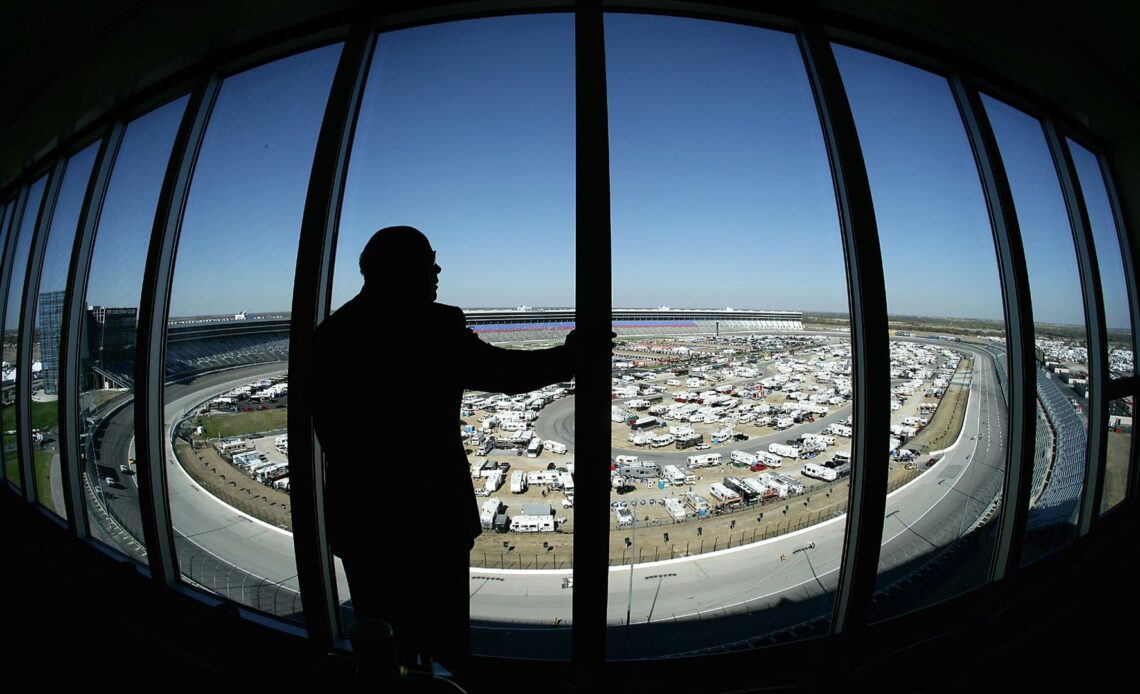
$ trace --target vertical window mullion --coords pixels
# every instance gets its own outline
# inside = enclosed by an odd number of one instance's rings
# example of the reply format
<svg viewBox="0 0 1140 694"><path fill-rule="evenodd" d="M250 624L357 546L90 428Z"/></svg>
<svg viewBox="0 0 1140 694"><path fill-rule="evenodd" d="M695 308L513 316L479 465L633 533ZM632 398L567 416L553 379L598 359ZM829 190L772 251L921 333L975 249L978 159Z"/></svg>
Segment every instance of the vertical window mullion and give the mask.
<svg viewBox="0 0 1140 694"><path fill-rule="evenodd" d="M61 185L67 160L61 155L52 167L43 196L36 214L38 214L28 260L28 268L25 274L19 321L16 389L16 415L17 447L22 478L21 488L26 502L36 503L34 456L31 433L32 355L33 336L35 331L35 316L43 261L52 215Z"/></svg>
<svg viewBox="0 0 1140 694"><path fill-rule="evenodd" d="M336 638L337 606L331 556L324 530L324 479L321 453L313 427L312 378L318 377L312 361L312 338L315 328L327 315L337 227L352 138L352 133L376 41L373 22L360 20L352 29L341 54L315 150L302 221L293 291L289 344L289 373L294 375L287 424L290 435L289 450L294 544L305 622L313 647L328 648Z"/></svg>
<svg viewBox="0 0 1140 694"><path fill-rule="evenodd" d="M886 461L890 419L885 390L890 375L886 294L877 226L870 186L852 113L835 59L824 30L816 24L804 27L798 36L818 109L833 174L848 277L854 376L852 460L848 522L844 540L844 560L840 570L832 632L838 634L859 630L867 624L876 580L886 504L887 471Z"/></svg>
<svg viewBox="0 0 1140 694"><path fill-rule="evenodd" d="M85 538L89 535L89 519L85 510L83 478L80 449L79 394L81 390L79 372L82 323L85 313L84 297L89 275L96 228L109 182L112 169L125 128L123 122L117 121L102 142L87 189L74 243L66 288L65 303L60 349L59 432L65 507L71 529L78 537Z"/></svg>
<svg viewBox="0 0 1140 694"><path fill-rule="evenodd" d="M577 335L580 347L576 356L576 402L584 404L575 408L575 444L581 459L604 460L609 458L610 422L604 407L610 392L610 365L608 360L612 314L611 295L612 276L608 120L603 11L600 1L592 0L577 3L575 12L576 236L575 293ZM582 466L577 473L575 530L572 659L580 681L598 682L599 668L604 660L608 588L609 479L607 465Z"/></svg>
<svg viewBox="0 0 1140 694"><path fill-rule="evenodd" d="M1009 391L1006 395L1009 406L1009 439L997 543L989 580L999 580L1018 569L1028 515L1028 498L1030 493L1035 442L1036 382L1034 363L1034 332L1028 273L1022 239L1011 189L993 131L977 90L968 78L959 74L950 81L973 149L992 224L1004 297Z"/></svg>
<svg viewBox="0 0 1140 694"><path fill-rule="evenodd" d="M140 296L135 369L135 440L140 512L152 576L156 582L170 586L176 585L179 579L166 486L164 426L164 389L166 324L177 239L195 161L220 84L217 75L209 75L195 87L176 136L157 205Z"/></svg>
<svg viewBox="0 0 1140 694"><path fill-rule="evenodd" d="M1099 505L1104 479L1108 394L1107 351L1107 339L1100 274L1092 239L1089 219L1072 157L1057 126L1050 120L1044 120L1044 131L1056 166L1072 229L1083 293L1088 339L1090 400L1088 418L1088 446L1084 481L1077 528L1078 537L1084 536L1099 517Z"/></svg>

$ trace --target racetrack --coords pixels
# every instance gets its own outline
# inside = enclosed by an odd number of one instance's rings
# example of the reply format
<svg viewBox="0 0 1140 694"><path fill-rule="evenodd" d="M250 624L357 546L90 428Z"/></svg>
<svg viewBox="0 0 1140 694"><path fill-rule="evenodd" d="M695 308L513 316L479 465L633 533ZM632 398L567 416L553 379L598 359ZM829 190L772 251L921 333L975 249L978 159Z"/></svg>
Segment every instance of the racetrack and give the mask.
<svg viewBox="0 0 1140 694"><path fill-rule="evenodd" d="M797 532L742 547L675 560L611 568L608 606L609 620L616 628L610 644L615 656L647 656L697 649L782 629L828 613L839 572L846 515ZM961 441L931 470L889 496L880 565L882 587L917 559L955 541L984 513L1000 486L1004 466L1005 404L998 388L991 354L969 344L940 344L975 354L975 368ZM299 609L292 535L239 513L202 491L167 453L172 521L180 536L177 553L184 572L193 570L195 581L233 599L281 615ZM550 656L565 640L565 628L531 630L522 638L503 639L503 625L569 625L573 590L562 586L571 571L506 571L471 568L471 604L476 652L502 654L501 644L509 642L512 656ZM167 386L167 432L186 411L217 393L283 368L279 363L206 376L187 386ZM133 432L130 407L106 420L99 447L102 461L125 460ZM572 399L565 398L548 407L536 428L557 440L572 442ZM117 516L130 517L132 484L113 500ZM827 426L825 419L774 435L782 439ZM733 446L747 451L767 446L770 437L760 437ZM689 452L678 451L654 457L683 460ZM342 572L338 572L339 595L348 595Z"/></svg>

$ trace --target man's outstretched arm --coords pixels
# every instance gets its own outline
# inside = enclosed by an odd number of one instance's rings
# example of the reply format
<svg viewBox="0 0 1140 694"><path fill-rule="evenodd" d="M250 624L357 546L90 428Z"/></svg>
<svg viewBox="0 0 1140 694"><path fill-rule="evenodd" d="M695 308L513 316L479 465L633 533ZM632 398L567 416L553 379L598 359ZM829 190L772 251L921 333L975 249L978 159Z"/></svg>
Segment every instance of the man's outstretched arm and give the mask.
<svg viewBox="0 0 1140 694"><path fill-rule="evenodd" d="M465 375L463 387L482 391L515 394L537 389L555 382L572 380L574 374L575 349L573 337L568 336L565 345L546 349L525 351L504 349L485 343L471 330L465 327L461 348L465 358L472 365L470 375Z"/></svg>

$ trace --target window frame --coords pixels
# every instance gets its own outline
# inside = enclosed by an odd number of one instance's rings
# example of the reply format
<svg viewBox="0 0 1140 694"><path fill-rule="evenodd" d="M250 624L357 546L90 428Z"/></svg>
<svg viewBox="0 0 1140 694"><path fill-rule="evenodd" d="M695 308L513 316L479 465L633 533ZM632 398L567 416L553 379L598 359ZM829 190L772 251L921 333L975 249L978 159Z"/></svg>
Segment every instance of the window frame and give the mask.
<svg viewBox="0 0 1140 694"><path fill-rule="evenodd" d="M356 114L377 37L383 31L487 16L573 10L576 14L577 231L576 298L581 345L578 387L591 398L608 389L609 372L598 357L608 349L610 310L610 253L599 266L597 248L609 248L609 168L603 21L605 12L634 12L725 21L793 32L798 38L820 114L835 181L847 267L856 401L853 452L872 460L889 424L889 413L873 401L889 371L885 291L873 207L858 139L829 43L840 42L936 72L949 80L977 160L997 248L1008 341L1010 428L1004 502L989 580L999 582L1018 577L1032 459L1034 403L1033 326L1025 259L1008 184L979 95L982 89L1044 122L1062 180L1078 251L1090 345L1091 428L1077 541L1134 503L1140 487L1136 445L1131 446L1128 496L1100 518L1108 401L1140 393L1140 375L1108 380L1102 297L1086 211L1064 137L1072 138L1097 156L1111 203L1125 269L1135 352L1140 354L1137 252L1115 185L1110 162L1098 139L1065 111L968 58L915 37L837 11L785 6L786 15L691 3L540 2L525 8L497 1L461 9L445 5L389 14L378 11L333 14L216 50L109 109L4 187L5 209L12 209L0 273L0 306L6 307L11 285L11 264L30 185L47 172L50 176L39 207L21 302L19 373L30 374L34 298L27 288L38 287L47 230L68 152L103 137L83 207L69 271L61 349L60 438L69 528L76 538L109 553L90 537L83 500L76 406L82 305L98 218L125 124L135 116L192 91L169 162L151 237L140 305L135 424L144 533L152 564L138 569L161 585L209 604L233 604L187 588L179 579L165 487L163 433L164 347L173 263L188 186L214 97L224 76L310 48L345 40L319 137L306 200L293 293L290 362L306 363L311 335L327 309L336 228ZM608 564L602 537L608 528L608 508L599 501L609 490L603 474L582 477L577 494L583 501L573 606L572 661L594 675L604 666ZM875 582L885 498L885 473L858 465L853 479L843 565L831 633L855 633L865 628ZM303 628L236 606L243 617L306 637L318 648L342 647L321 494L294 499L295 543L306 623ZM312 491L322 488L323 477L310 412L299 402L290 408L291 457ZM7 488L35 505L30 436L29 377L17 386L18 456L25 483L21 492L6 478ZM600 407L575 413L580 447L587 453L608 450L609 419Z"/></svg>

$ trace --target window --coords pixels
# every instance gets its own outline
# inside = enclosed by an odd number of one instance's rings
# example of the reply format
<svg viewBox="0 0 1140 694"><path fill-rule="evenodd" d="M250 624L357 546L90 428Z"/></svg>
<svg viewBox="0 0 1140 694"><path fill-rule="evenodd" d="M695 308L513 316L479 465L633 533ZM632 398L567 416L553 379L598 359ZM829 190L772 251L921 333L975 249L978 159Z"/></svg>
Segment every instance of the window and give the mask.
<svg viewBox="0 0 1140 694"><path fill-rule="evenodd" d="M84 462L88 523L94 538L139 562L147 563L139 504L134 451L134 384L139 300L142 290L143 270L161 184L179 123L188 101L183 96L127 123L118 149L97 223L84 304L79 381L79 411L81 458Z"/></svg>
<svg viewBox="0 0 1140 694"><path fill-rule="evenodd" d="M610 117L614 326L620 337L613 370L614 515L610 532L609 653L612 658L653 657L768 636L825 634L832 610L845 529L850 455L852 375L846 276L832 180L814 101L796 38L786 33L726 23L644 15L611 14L606 17L607 88ZM661 307L653 319L629 308Z"/></svg>
<svg viewBox="0 0 1140 694"><path fill-rule="evenodd" d="M27 194L23 212L14 229L15 237L6 307L3 326L3 361L5 365L5 382L12 382L12 389L4 391L11 394L11 400L7 394L2 406L3 426L0 438L4 464L4 475L7 480L18 487L23 487L18 447L19 436L30 433L19 430L15 397L21 377L19 345L20 341L19 327L24 300L23 291L31 246L47 181L46 174L31 184Z"/></svg>
<svg viewBox="0 0 1140 694"><path fill-rule="evenodd" d="M938 75L856 49L836 45L835 53L850 100L870 181L882 251L890 325L891 383L881 385L891 411L890 447L884 461L890 468L874 617L886 618L984 584L1004 474L1008 426L1007 401L1002 385L1005 369L1005 327L993 237L973 155L947 81ZM924 574L931 578L899 590Z"/></svg>
<svg viewBox="0 0 1140 694"><path fill-rule="evenodd" d="M826 29L810 13L772 20L783 29L760 28L743 11L705 7L701 16L736 13L739 23L657 14L652 4L605 16L605 84L576 72L576 16L532 5L516 15L450 21L389 15L313 18L281 49L231 34L212 42L203 55L152 71L209 85L201 113L185 112L197 95L175 99L128 122L108 159L109 187L91 203L94 234L86 286L67 287L76 227L97 150L88 133L111 132L167 91L109 95L107 117L60 131L61 148L13 175L0 208L0 334L3 338L0 475L48 510L62 514L60 455L53 447L57 412L79 414L78 454L90 537L136 562L148 562L142 531L167 521L143 516L150 487L137 488L134 432L161 412L162 470L176 566L188 587L269 616L278 627L324 635L328 611L301 611L300 578L321 574L316 552L295 553L289 477L290 460L286 422L294 274L321 276L319 315L336 314L360 291L359 252L377 228L408 223L427 232L442 271L437 301L459 307L476 338L524 361L604 311L576 305L575 290L599 278L574 258L594 237L576 232L577 217L601 206L575 189L579 163L608 150L611 247L612 316L618 346L613 360L610 453L574 441L576 384L570 377L509 393L474 385L442 419L457 428L472 489L453 499L442 494L443 465L413 406L435 369L453 369L474 384L491 369L440 342L428 351L418 319L395 310L377 320L375 350L361 367L339 355L316 367L336 393L317 405L357 423L361 496L351 518L374 529L392 557L439 549L468 530L452 525L453 508L480 513L481 530L466 561L467 606L474 621L473 652L487 656L568 659L572 636L603 637L601 624L572 625L575 598L588 591L582 541L609 549L605 601L607 658L620 661L743 648L861 626L863 572L876 575L870 620L889 619L984 586L998 536L1009 427L1006 335L993 230L955 96L973 89L964 81L845 45L833 47L858 132L835 134L841 153L857 137L871 186L887 289L852 305L843 251L864 248L839 232L859 186L836 190L826 144L839 123L822 123L812 87L803 52L834 37L869 46L891 37L830 12ZM1036 348L1028 423L1036 436L1026 532L1010 549L1028 563L1072 541L1087 470L1090 403L1106 405L1105 469L1101 512L1127 499L1135 386L1132 253L1107 177L1107 154L1078 144L1097 140L1077 128L1068 141L1090 223L1108 332L1108 393L1090 392L1086 306L1069 217L1042 125L1052 119L1048 105L1024 111L983 96L1012 192L1028 268ZM866 388L892 432L869 460L852 460L853 353L851 315L886 302L890 335L866 338L890 351L890 376ZM848 526L849 473L886 470L884 534L870 538L867 515ZM588 537L574 465L600 466L611 464L607 534ZM296 251L302 217L329 202L333 213L332 270ZM162 383L135 384L137 325L164 330ZM348 157L313 158L317 143L353 93ZM56 403L60 343L74 339L80 354L76 401ZM304 596L337 604L333 635L342 637L357 607L338 559L332 595ZM146 266L156 207L172 201L175 225L158 268ZM194 122L193 134L173 201L159 200L180 126ZM576 106L606 97L609 133L576 139ZM332 82L343 55L333 35L369 56L360 81ZM61 334L62 299L71 289L84 305L79 335ZM166 313L154 316L143 275L170 279L159 290ZM135 411L136 386L161 388L164 400ZM842 566L844 546L872 550L858 567ZM340 189L308 190L313 166ZM253 68L213 74L233 59ZM410 303L393 291L385 306ZM582 407L604 413L601 397Z"/></svg>
<svg viewBox="0 0 1140 694"><path fill-rule="evenodd" d="M167 321L165 423L169 443L167 485L180 572L193 584L259 611L302 622L289 501L286 418L289 314L302 210L319 127L341 47L333 44L277 60L226 78L221 84L195 164L179 238Z"/></svg>
<svg viewBox="0 0 1140 694"><path fill-rule="evenodd" d="M1089 219L1098 263L1108 337L1109 369L1112 379L1132 376L1135 372L1132 347L1132 327L1129 312L1129 303L1120 240L1098 159L1093 153L1070 139L1065 140L1073 159Z"/></svg>
<svg viewBox="0 0 1140 694"><path fill-rule="evenodd" d="M1088 358L1084 308L1073 238L1061 190L1040 122L995 99L983 97L1007 172L1020 225L1030 283L1038 364L1036 438L1025 560L1030 560L1073 536L1083 483L1087 440L1087 410Z"/></svg>
<svg viewBox="0 0 1140 694"><path fill-rule="evenodd" d="M68 159L51 218L38 291L35 300L35 334L32 351L37 355L40 368L33 381L32 398L30 402L36 497L43 506L60 515L65 514L58 428L61 330L64 318L64 300L74 239L91 172L99 147L97 141Z"/></svg>
<svg viewBox="0 0 1140 694"><path fill-rule="evenodd" d="M358 257L371 235L384 226L411 225L429 237L439 267L438 302L464 308L468 325L482 341L510 351L559 346L574 323L574 92L573 17L568 14L544 14L446 23L380 34L355 130L337 240L331 309L338 309L362 288ZM472 648L477 654L568 659L573 567L573 390L569 384L530 383L534 390L513 394L468 389L456 417L456 438L462 434L473 487L458 503L478 507L483 528L470 553L470 615L480 626L472 632ZM442 370L460 367L465 383L479 383L488 364L432 364L422 355L438 353L439 345L422 345L417 338L428 327L400 310L409 303L394 295L378 332L381 375L362 379L381 388L365 397L345 391L344 403L373 410L375 419L359 424L384 440L371 442L359 461L329 460L330 478L351 463L374 494L378 515L353 516L385 533L395 526L402 542L432 543L467 531L449 500L448 459L439 460L439 443L418 440L416 413L406 407L425 398L422 389ZM319 377L334 379L337 390L358 387L353 364L326 364ZM338 573L338 595L350 598L342 570ZM387 457L399 451L409 454L397 466ZM361 472L375 455L376 473ZM354 621L345 604L344 625Z"/></svg>

